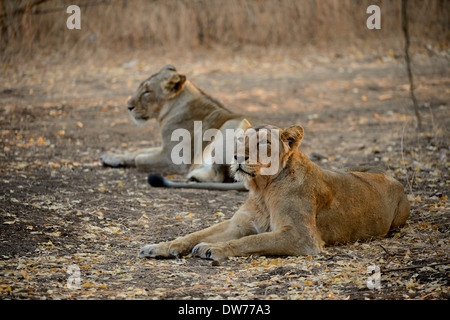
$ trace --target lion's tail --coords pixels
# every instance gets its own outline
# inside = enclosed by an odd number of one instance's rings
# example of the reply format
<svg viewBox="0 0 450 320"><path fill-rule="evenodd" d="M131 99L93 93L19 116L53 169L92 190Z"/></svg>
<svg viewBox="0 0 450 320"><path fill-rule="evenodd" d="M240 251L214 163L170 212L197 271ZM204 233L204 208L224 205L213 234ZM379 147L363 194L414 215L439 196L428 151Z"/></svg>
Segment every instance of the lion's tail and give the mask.
<svg viewBox="0 0 450 320"><path fill-rule="evenodd" d="M156 174L150 174L147 179L148 183L153 187L166 188L185 188L198 189L217 190L221 190L225 191L229 190L246 191L247 190L243 183L239 182L233 183L206 182L179 182L173 181L166 179L160 175Z"/></svg>

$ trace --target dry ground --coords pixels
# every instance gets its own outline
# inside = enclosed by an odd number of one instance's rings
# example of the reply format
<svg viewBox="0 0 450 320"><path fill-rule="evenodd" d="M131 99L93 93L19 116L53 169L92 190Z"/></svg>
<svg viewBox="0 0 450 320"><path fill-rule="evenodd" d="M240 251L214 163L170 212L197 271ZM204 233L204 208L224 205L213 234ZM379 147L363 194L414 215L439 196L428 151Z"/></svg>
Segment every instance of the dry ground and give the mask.
<svg viewBox="0 0 450 320"><path fill-rule="evenodd" d="M264 56L238 54L216 59L207 53L170 59L144 54L122 55L113 59L53 63L53 59L44 57L14 70L4 64L0 84L0 187L0 299L356 299L448 299L449 295L449 130L450 73L448 57L417 55L414 61L417 91L426 130L418 135L408 93L408 84L402 58L391 55L346 54L335 56L316 54L301 57L292 52L273 51ZM137 127L127 113L125 102L141 81L167 63L173 63L195 83L225 104L228 108L262 118L280 126L301 123L306 130L302 151L327 169L363 164L380 165L404 184L412 204L411 216L406 226L383 239L326 247L322 255L311 257L250 257L229 259L218 266L212 266L211 262L187 256L177 260L142 260L136 256L141 245L172 239L229 218L246 199L246 192L225 192L153 189L146 184L146 174L133 169L103 168L97 160L103 152L113 149L119 150L157 145L160 141L156 122L150 121L147 126ZM367 269L374 264L381 269L380 289L369 289L367 284L372 278ZM80 289L69 288L77 268L80 272Z"/></svg>

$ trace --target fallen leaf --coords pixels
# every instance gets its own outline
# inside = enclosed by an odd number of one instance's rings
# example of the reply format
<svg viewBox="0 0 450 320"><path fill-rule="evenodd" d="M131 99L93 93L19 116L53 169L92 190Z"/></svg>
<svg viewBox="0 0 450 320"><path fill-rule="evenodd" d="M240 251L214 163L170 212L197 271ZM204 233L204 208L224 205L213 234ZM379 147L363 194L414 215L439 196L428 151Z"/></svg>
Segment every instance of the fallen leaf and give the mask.
<svg viewBox="0 0 450 320"><path fill-rule="evenodd" d="M85 282L87 283L82 284L82 287L92 287L94 284L90 282Z"/></svg>
<svg viewBox="0 0 450 320"><path fill-rule="evenodd" d="M381 95L377 98L381 101L389 100L393 98L391 94L383 94L385 95Z"/></svg>
<svg viewBox="0 0 450 320"><path fill-rule="evenodd" d="M40 145L45 145L45 141L44 141L43 137L39 137L38 141L36 142Z"/></svg>

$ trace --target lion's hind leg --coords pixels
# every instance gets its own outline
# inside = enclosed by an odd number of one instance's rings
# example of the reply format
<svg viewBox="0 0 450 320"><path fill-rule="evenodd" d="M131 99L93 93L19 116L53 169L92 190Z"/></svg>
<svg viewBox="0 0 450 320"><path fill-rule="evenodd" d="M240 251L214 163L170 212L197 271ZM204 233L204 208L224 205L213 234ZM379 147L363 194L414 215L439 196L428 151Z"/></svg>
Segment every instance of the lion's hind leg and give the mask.
<svg viewBox="0 0 450 320"><path fill-rule="evenodd" d="M392 224L391 223L391 228L395 228L403 226L406 222L407 218L409 217L410 211L410 204L405 195L403 195L395 212L394 218Z"/></svg>

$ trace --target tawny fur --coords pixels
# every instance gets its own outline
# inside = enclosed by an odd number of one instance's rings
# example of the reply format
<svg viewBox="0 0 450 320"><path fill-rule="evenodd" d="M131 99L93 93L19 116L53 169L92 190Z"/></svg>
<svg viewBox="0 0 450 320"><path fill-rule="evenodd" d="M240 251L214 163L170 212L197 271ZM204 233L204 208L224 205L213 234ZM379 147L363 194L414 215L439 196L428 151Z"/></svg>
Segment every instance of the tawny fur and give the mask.
<svg viewBox="0 0 450 320"><path fill-rule="evenodd" d="M233 163L231 169L237 179L244 182L249 190L249 195L247 200L231 219L172 241L143 247L140 252L140 257L173 257L185 255L192 251L195 255L205 258L218 260L233 256L260 255L300 255L319 254L324 244L342 243L385 236L391 228L395 228L404 224L409 216L410 206L401 183L375 168L357 168L344 171L334 171L324 170L309 160L298 148L303 137L303 129L298 125L283 130L279 129L279 168L275 175L260 175L262 164Z"/></svg>
<svg viewBox="0 0 450 320"><path fill-rule="evenodd" d="M205 166L201 164L194 164L194 121L202 121L202 138L205 131L209 129L217 129L222 130L240 128L244 119L242 115L231 112L225 108L217 101L203 92L187 79L185 75L179 74L173 66L168 65L141 83L134 95L126 102L132 116L136 122L144 122L150 119L156 119L159 124L162 141L161 147L122 153L107 153L101 156L100 160L106 166L118 167L123 166L135 166L142 171L153 173L172 173L187 174L188 179L199 181L212 181L217 182L232 181L227 164L214 164L210 166ZM171 158L172 148L180 142L171 140L172 133L177 129L187 129L191 136L191 160L189 164L175 165ZM209 143L202 141L202 151Z"/></svg>

